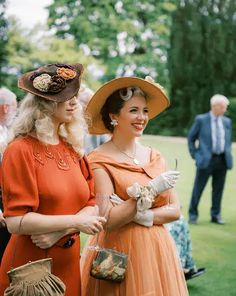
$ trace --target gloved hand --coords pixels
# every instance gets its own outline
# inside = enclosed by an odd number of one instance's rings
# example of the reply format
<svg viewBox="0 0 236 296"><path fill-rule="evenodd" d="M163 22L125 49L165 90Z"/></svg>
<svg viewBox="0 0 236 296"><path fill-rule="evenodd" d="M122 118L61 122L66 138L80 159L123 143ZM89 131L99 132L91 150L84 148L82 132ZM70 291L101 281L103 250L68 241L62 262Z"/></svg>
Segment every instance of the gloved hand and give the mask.
<svg viewBox="0 0 236 296"><path fill-rule="evenodd" d="M133 222L148 227L154 226L153 225L154 214L152 210L146 210L141 212L139 211L137 212L133 219ZM123 203L124 202L123 200L119 198L119 196L113 193L110 197L110 201L114 204L112 205L119 205ZM137 203L137 208L138 206L138 201Z"/></svg>
<svg viewBox="0 0 236 296"><path fill-rule="evenodd" d="M131 197L135 198L137 201L137 210L140 212L146 211L148 209L152 207L152 203L154 202L154 195L151 186L147 185L148 186L140 186L139 183L136 182L131 186L127 188L127 194Z"/></svg>
<svg viewBox="0 0 236 296"><path fill-rule="evenodd" d="M172 188L175 187L175 186L180 174L178 171L167 171L148 182L148 184L151 188L153 192L154 196L156 196L162 192L163 192Z"/></svg>
<svg viewBox="0 0 236 296"><path fill-rule="evenodd" d="M119 205L123 203L125 201L120 198L119 197L119 196L114 193L112 193L109 198L110 198L110 202L111 201L113 205Z"/></svg>
<svg viewBox="0 0 236 296"><path fill-rule="evenodd" d="M141 225L148 227L149 227L153 226L154 214L152 210L148 209L149 210L146 210L142 212L137 212L133 220L133 222L134 222Z"/></svg>

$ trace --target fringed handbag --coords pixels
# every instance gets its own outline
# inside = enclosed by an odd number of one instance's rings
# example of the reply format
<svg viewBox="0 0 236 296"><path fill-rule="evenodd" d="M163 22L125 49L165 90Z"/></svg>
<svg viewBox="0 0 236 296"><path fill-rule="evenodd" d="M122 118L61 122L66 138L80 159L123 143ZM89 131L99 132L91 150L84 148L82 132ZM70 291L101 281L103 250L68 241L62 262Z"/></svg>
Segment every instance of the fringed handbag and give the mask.
<svg viewBox="0 0 236 296"><path fill-rule="evenodd" d="M64 296L66 288L64 283L56 276L51 273L52 262L52 258L48 258L30 262L15 268L13 268L7 273L10 281L10 285L4 292L4 296ZM22 222L24 216L23 216L20 222L20 229ZM14 260L14 254L13 255L13 262ZM47 251L46 256L47 258Z"/></svg>

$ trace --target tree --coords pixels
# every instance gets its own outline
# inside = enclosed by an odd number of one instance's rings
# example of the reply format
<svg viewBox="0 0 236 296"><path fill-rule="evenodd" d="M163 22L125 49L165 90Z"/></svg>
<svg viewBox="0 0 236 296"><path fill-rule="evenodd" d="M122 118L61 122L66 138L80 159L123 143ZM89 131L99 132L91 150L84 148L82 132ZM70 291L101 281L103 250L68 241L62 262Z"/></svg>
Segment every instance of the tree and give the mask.
<svg viewBox="0 0 236 296"><path fill-rule="evenodd" d="M106 65L107 70L102 80L106 81L117 76L129 75L136 75L140 77L150 75L160 83L168 87L168 74L166 70L167 54L170 20L170 16L169 12L175 9L174 1L161 1L151 0L147 1L135 0L125 0L121 1L113 0L94 0L90 1L84 0L79 1L69 0L54 1L49 7L49 25L56 33L61 38L74 38L78 46L83 49Z"/></svg>
<svg viewBox="0 0 236 296"><path fill-rule="evenodd" d="M179 135L185 135L196 114L209 110L209 98L216 93L220 93L229 97L236 95L236 62L235 58L236 52L236 22L235 18L236 4L235 0L180 0L173 16L173 23L171 33L171 45L169 55L169 66L171 90L170 92L173 107L169 110L167 122L173 133Z"/></svg>
<svg viewBox="0 0 236 296"><path fill-rule="evenodd" d="M93 0L89 1L85 0L76 1L72 0L62 0L58 1L54 0L52 4L48 7L49 13L48 23L50 28L56 32L57 36L64 39L71 38L75 39L76 44L88 54L93 56L106 66L106 71L100 82L105 82L118 76L137 76L143 78L147 75L151 76L159 83L164 86L167 91L169 90L169 76L167 64L167 53L169 46L169 39L171 23L171 12L176 9L176 0L150 0L146 1L140 0ZM147 133L169 133L165 128L165 113L150 122L146 130Z"/></svg>
<svg viewBox="0 0 236 296"><path fill-rule="evenodd" d="M42 35L42 28L38 28L38 26L29 31L22 29L17 19L12 18L9 20L8 39L8 43L7 47L9 54L9 59L7 67L5 67L6 85L18 95L18 99L24 96L24 92L18 89L17 84L18 77L23 73L39 67L45 64L56 63L72 63L81 62L87 70L93 65L96 68L104 71L102 66L92 57L88 57L83 54L82 50L78 48L72 39L63 40L49 34ZM88 70L84 71L83 79L93 90L99 86L99 82L93 80L91 75Z"/></svg>
<svg viewBox="0 0 236 296"><path fill-rule="evenodd" d="M6 47L7 45L8 40L7 35L7 27L8 29L7 21L5 16L6 2L5 0L0 0L0 78L1 84L0 86L4 84L5 80L4 67L6 65L7 59L7 55L8 55Z"/></svg>

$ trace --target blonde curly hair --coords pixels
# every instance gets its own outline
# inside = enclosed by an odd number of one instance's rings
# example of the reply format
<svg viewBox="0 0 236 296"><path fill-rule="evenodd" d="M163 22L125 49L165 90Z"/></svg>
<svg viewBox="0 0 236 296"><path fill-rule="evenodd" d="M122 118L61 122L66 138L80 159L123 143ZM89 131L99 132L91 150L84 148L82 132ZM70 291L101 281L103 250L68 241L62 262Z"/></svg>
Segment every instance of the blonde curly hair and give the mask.
<svg viewBox="0 0 236 296"><path fill-rule="evenodd" d="M52 120L52 116L57 105L57 103L52 101L46 100L40 97L34 95L30 93L28 93L21 103L17 113L17 117L15 119L9 132L9 136L7 142L8 143L18 137L26 136L30 133L35 132L37 139L46 144L56 144L51 140L53 139L54 125ZM60 125L58 134L68 143L72 146L77 153L82 157L84 155L84 151L83 147L84 143L84 139L86 128L86 123L84 119L81 105L78 105L78 107L73 115L73 120L68 123L64 123Z"/></svg>

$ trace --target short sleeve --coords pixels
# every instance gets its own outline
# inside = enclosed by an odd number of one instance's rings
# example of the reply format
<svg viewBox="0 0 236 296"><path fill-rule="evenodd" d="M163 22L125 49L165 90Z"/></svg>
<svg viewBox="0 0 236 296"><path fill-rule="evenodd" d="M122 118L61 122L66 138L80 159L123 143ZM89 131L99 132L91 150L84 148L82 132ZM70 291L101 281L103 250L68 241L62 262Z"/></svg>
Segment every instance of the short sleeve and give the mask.
<svg viewBox="0 0 236 296"><path fill-rule="evenodd" d="M94 184L94 177L91 169L86 156L84 156L80 161L81 170L87 182L89 189L90 193L90 197L89 197L88 201L85 206L94 206L95 204Z"/></svg>
<svg viewBox="0 0 236 296"><path fill-rule="evenodd" d="M89 164L92 170L99 169L103 169L107 171L106 166L105 168L104 162L100 161L99 162L100 158L101 157L99 157L97 152L96 151L92 151L88 156L88 158Z"/></svg>
<svg viewBox="0 0 236 296"><path fill-rule="evenodd" d="M4 152L2 166L2 186L3 194L4 216L19 216L23 215L28 212L37 211L39 203L39 198L37 182L36 177L36 172L32 149L30 143L27 142L21 139L22 140L16 140L11 143Z"/></svg>
<svg viewBox="0 0 236 296"><path fill-rule="evenodd" d="M95 163L90 163L90 166L92 170L98 169L102 169L106 170L105 166L104 165L100 163L97 163L93 162Z"/></svg>

